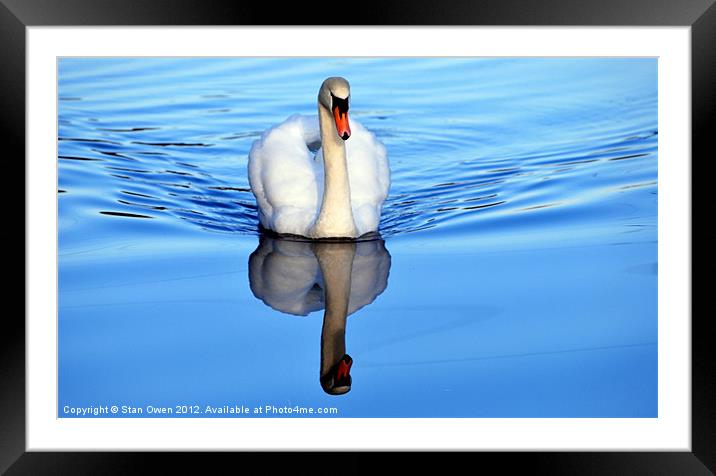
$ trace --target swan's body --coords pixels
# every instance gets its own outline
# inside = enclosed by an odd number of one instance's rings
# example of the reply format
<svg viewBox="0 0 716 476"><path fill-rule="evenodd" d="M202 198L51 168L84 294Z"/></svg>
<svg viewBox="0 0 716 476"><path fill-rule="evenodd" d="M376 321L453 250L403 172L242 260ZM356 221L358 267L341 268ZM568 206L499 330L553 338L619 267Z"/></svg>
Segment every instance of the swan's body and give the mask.
<svg viewBox="0 0 716 476"><path fill-rule="evenodd" d="M328 78L323 84L319 93L318 116L293 115L282 123L268 130L253 145L249 153L248 172L251 189L257 201L261 226L280 234L290 234L313 238L356 238L371 232L377 232L383 203L388 193L390 178L386 149L371 133L352 119L348 126L348 83L341 78ZM316 153L311 152L320 146Z"/></svg>

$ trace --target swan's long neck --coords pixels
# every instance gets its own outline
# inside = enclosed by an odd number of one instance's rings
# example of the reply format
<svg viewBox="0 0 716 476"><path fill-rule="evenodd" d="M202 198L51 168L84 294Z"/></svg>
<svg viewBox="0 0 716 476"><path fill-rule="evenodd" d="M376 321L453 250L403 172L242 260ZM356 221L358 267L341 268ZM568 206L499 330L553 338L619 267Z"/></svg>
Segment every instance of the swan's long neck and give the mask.
<svg viewBox="0 0 716 476"><path fill-rule="evenodd" d="M345 340L346 322L350 297L352 268L356 250L356 243L316 243L314 250L323 276L325 292L325 309L321 339L321 358L320 373L321 377L325 376L330 370L345 354Z"/></svg>
<svg viewBox="0 0 716 476"><path fill-rule="evenodd" d="M338 135L333 118L328 110L319 103L318 108L324 167L324 191L320 211L311 232L312 236L316 238L335 237L357 237L357 231L352 213L349 181L346 158L345 142Z"/></svg>

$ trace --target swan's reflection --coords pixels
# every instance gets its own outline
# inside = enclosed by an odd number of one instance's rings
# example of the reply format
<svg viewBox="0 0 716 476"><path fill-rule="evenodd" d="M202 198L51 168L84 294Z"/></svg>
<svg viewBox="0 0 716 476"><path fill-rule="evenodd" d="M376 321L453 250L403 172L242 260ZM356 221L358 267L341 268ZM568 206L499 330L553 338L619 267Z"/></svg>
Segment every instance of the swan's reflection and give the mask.
<svg viewBox="0 0 716 476"><path fill-rule="evenodd" d="M372 302L386 289L391 262L391 258L383 240L356 242L301 242L261 236L258 248L249 257L249 279L252 292L268 306L284 313L304 316L314 311L325 308L321 339L320 383L326 393L337 395L350 391L352 379L350 375L351 357L346 354L345 345L346 317Z"/></svg>

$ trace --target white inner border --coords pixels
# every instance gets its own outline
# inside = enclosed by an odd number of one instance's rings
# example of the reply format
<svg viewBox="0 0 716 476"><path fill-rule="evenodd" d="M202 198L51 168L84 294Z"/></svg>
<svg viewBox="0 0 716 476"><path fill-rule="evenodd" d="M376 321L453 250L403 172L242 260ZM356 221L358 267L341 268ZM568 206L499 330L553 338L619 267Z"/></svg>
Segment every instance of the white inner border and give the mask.
<svg viewBox="0 0 716 476"><path fill-rule="evenodd" d="M350 28L280 27L28 27L27 32L27 220L26 346L27 352L27 450L103 450L358 449L609 450L687 450L691 449L691 342L691 238L690 167L691 159L690 27L368 27ZM56 62L58 56L643 56L658 57L659 114L658 321L658 419L274 419L56 419L57 369L56 315L57 289ZM341 37L341 41L333 42L324 39Z"/></svg>

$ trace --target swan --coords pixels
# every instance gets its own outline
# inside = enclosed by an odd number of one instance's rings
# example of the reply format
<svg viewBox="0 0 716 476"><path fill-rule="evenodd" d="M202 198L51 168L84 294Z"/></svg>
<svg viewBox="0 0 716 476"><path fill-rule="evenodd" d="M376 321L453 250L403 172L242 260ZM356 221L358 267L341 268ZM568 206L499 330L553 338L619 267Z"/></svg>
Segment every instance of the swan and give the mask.
<svg viewBox="0 0 716 476"><path fill-rule="evenodd" d="M321 340L319 381L324 391L331 395L339 395L350 391L352 383L351 368L354 360L346 352L346 318L372 302L387 288L391 259L383 240L337 242L333 241L301 241L285 240L262 236L256 250L250 255L248 267L250 288L254 296L272 308L284 313L304 316L315 311L324 310Z"/></svg>
<svg viewBox="0 0 716 476"><path fill-rule="evenodd" d="M385 146L370 132L353 119L349 122L350 84L343 77L330 77L323 81L318 94L318 116L291 115L288 119L264 132L252 145L248 159L248 173L250 186L258 204L260 225L264 228L279 234L296 235L312 239L333 238L355 238L378 231L381 210L390 186L390 173Z"/></svg>

